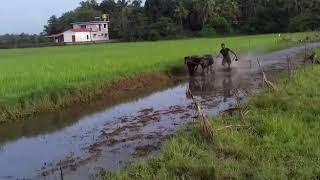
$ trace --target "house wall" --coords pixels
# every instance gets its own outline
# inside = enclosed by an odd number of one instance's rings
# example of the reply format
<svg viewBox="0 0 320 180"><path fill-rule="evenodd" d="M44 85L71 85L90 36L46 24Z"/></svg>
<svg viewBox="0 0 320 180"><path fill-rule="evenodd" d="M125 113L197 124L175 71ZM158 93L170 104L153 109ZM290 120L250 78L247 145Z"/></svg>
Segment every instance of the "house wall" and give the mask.
<svg viewBox="0 0 320 180"><path fill-rule="evenodd" d="M92 32L92 40L95 41L104 41L109 40L109 34L104 32Z"/></svg>
<svg viewBox="0 0 320 180"><path fill-rule="evenodd" d="M85 42L89 42L91 41L91 37L90 32L78 32L66 31L63 33L64 37L64 42L67 43L73 43L72 38L73 34L75 37L76 43ZM86 37L88 36L89 38Z"/></svg>
<svg viewBox="0 0 320 180"><path fill-rule="evenodd" d="M76 38L76 42L87 42L91 41L91 37L90 32L76 32L75 34Z"/></svg>
<svg viewBox="0 0 320 180"><path fill-rule="evenodd" d="M64 38L64 42L67 43L72 43L72 36L76 34L75 33L71 31L65 31L63 34Z"/></svg>
<svg viewBox="0 0 320 180"><path fill-rule="evenodd" d="M108 23L101 23L101 31L99 31L99 24L94 25L90 26L93 30L92 35L92 40L95 41L104 41L109 40L109 34L108 27ZM104 28L104 24L106 24L106 28Z"/></svg>
<svg viewBox="0 0 320 180"><path fill-rule="evenodd" d="M81 29L81 25L75 24L73 24L73 29Z"/></svg>
<svg viewBox="0 0 320 180"><path fill-rule="evenodd" d="M102 23L87 24L86 25L86 29L90 29L92 30L91 35L92 41L104 41L109 40L109 39L108 22L100 22ZM73 29L79 29L81 28L81 24L74 24L73 27ZM101 31L99 31L99 24L101 25ZM105 23L106 27L104 25Z"/></svg>

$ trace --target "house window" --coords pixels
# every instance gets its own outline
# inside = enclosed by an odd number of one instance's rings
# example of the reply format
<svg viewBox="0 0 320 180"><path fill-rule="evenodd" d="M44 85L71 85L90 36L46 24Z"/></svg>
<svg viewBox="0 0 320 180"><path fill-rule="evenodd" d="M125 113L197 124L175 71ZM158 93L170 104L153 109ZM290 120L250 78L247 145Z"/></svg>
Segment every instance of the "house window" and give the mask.
<svg viewBox="0 0 320 180"><path fill-rule="evenodd" d="M99 24L99 31L101 31L101 24Z"/></svg>
<svg viewBox="0 0 320 180"><path fill-rule="evenodd" d="M81 29L86 29L86 25L81 25L81 27L80 25Z"/></svg>
<svg viewBox="0 0 320 180"><path fill-rule="evenodd" d="M105 38L109 37L108 36L107 32L105 35L104 33Z"/></svg>
<svg viewBox="0 0 320 180"><path fill-rule="evenodd" d="M89 35L87 35L87 40L89 40Z"/></svg>
<svg viewBox="0 0 320 180"><path fill-rule="evenodd" d="M107 25L105 23L104 26L105 30L107 27Z"/></svg>

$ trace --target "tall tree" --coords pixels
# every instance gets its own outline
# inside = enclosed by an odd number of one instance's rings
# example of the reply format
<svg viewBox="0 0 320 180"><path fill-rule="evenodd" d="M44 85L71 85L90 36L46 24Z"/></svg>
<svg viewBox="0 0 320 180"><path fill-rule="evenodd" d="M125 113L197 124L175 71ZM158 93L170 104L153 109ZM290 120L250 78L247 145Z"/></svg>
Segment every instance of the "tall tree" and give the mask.
<svg viewBox="0 0 320 180"><path fill-rule="evenodd" d="M55 15L54 15L50 17L48 21L48 24L43 28L46 30L44 30L47 34L51 35L52 34L56 34L61 32L62 30L62 28L58 19Z"/></svg>
<svg viewBox="0 0 320 180"><path fill-rule="evenodd" d="M174 12L174 15L178 23L181 27L182 30L183 28L183 22L187 17L189 13L189 12L185 7L183 4L182 0L181 2L179 2Z"/></svg>
<svg viewBox="0 0 320 180"><path fill-rule="evenodd" d="M150 21L153 23L159 20L160 17L167 17L173 19L174 17L174 12L176 8L177 2L176 0L146 0L145 5L145 11L148 18L149 16Z"/></svg>
<svg viewBox="0 0 320 180"><path fill-rule="evenodd" d="M98 9L102 12L105 13L112 14L115 10L117 5L115 1L113 0L103 0L100 4Z"/></svg>

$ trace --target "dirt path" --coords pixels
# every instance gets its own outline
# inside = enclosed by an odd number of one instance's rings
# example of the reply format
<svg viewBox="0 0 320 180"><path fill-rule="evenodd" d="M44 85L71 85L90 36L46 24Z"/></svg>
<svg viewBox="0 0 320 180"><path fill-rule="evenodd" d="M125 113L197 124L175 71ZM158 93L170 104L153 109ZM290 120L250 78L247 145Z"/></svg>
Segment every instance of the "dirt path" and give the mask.
<svg viewBox="0 0 320 180"><path fill-rule="evenodd" d="M240 62L234 63L231 71L226 70L219 65L216 66L215 72L207 76L198 75L192 78L184 75L175 77L177 80L175 84L168 88L131 101L106 108L106 106L100 106L93 111L88 107L65 112L56 113L41 117L33 126L12 125L3 128L11 135L7 138L4 132L0 144L0 179L59 179L61 169L66 179L89 179L90 175L102 169L113 171L121 169L129 163L157 154L167 138L174 134L179 130L187 127L186 125L193 121L192 101L186 97L185 92L188 86L209 115L213 116L230 109L234 108L237 101L235 95L238 89L248 92L256 92L261 85L261 76L255 57L243 57ZM302 62L305 47L297 47L261 56L262 65L267 74L271 78L278 74L287 72L287 55L291 56L292 64L296 65ZM314 48L320 44L313 44ZM246 99L243 93L241 98ZM61 125L57 122L66 122ZM36 131L41 128L45 130Z"/></svg>

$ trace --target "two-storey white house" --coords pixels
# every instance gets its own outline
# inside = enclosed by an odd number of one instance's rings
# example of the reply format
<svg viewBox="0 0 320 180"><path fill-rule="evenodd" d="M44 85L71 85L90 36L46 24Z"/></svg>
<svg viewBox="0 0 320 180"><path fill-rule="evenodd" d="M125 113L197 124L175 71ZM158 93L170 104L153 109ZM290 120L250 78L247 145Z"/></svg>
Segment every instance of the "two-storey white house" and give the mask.
<svg viewBox="0 0 320 180"><path fill-rule="evenodd" d="M80 22L72 23L72 28L61 33L53 35L48 36L48 37L53 39L55 41L53 42L62 43L68 43L66 44L77 43L95 42L102 41L108 41L109 39L109 32L108 27L109 21L107 18L103 18L103 20L94 21L86 22Z"/></svg>

